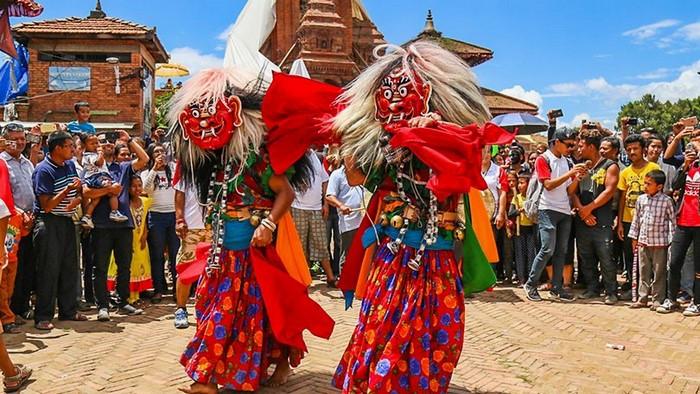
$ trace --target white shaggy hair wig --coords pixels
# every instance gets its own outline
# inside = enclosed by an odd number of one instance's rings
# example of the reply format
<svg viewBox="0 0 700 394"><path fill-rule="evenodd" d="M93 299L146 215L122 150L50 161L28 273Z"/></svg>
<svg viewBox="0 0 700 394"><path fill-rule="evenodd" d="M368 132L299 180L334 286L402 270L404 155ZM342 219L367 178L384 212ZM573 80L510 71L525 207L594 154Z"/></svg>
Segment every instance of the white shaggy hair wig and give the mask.
<svg viewBox="0 0 700 394"><path fill-rule="evenodd" d="M380 138L384 132L383 126L375 117L375 93L380 87L383 78L396 67L402 66L409 77L417 76L424 83L430 84L432 91L429 102L429 110L440 114L445 121L463 125L475 123L481 124L492 119L485 99L469 66L457 56L429 41L418 41L403 48L395 46L379 46L374 51L377 61L365 70L352 82L348 85L338 99L338 104L344 109L331 120L331 126L342 139L342 156L351 156L363 170L368 171L375 166L381 165L384 159L380 153ZM385 50L385 55L379 56L379 50Z"/></svg>
<svg viewBox="0 0 700 394"><path fill-rule="evenodd" d="M225 69L207 69L200 72L187 81L183 85L170 100L167 117L170 127L175 154L182 167L184 176L186 171L195 171L215 159L219 160L224 163L231 159L240 163L245 161L252 148L255 152L262 145L265 135L265 129L260 110L260 105L264 92L268 86L257 76L236 68ZM220 158L216 158L213 151L204 150L185 138L183 129L179 119L180 113L193 103L202 103L215 102L235 94L240 98L242 106L241 116L243 124L235 130L228 145L224 147Z"/></svg>

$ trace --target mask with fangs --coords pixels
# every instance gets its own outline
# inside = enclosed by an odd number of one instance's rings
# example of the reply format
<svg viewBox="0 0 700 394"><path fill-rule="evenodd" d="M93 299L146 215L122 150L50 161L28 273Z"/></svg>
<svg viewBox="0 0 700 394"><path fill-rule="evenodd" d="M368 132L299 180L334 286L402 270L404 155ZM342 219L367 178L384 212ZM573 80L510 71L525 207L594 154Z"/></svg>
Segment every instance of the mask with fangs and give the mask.
<svg viewBox="0 0 700 394"><path fill-rule="evenodd" d="M220 99L216 102L193 102L182 111L179 116L179 122L183 130L183 135L185 139L190 141L203 149L219 149L225 146L229 141L236 129L242 125L242 119L241 115L242 107L239 97L233 95Z"/></svg>
<svg viewBox="0 0 700 394"><path fill-rule="evenodd" d="M399 66L393 69L383 78L380 86L375 95L376 112L375 116L377 120L384 124L389 124L412 118L429 112L429 102L432 89L429 83L424 82L414 73L412 78L404 68Z"/></svg>

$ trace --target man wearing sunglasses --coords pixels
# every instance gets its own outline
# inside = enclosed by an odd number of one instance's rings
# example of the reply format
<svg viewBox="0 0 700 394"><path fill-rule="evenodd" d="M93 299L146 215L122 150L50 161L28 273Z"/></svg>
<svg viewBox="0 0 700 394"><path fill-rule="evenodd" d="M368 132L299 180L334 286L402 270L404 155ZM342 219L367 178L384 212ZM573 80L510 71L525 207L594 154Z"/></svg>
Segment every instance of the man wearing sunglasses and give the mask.
<svg viewBox="0 0 700 394"><path fill-rule="evenodd" d="M570 294L563 291L563 268L572 224L571 209L567 188L572 182L572 178L583 176L587 171L584 164L573 165L567 158L576 147L576 132L572 130L557 130L552 135L549 149L536 159L535 166L535 172L538 180L543 188L539 198L538 213L538 228L541 241L541 247L535 258L527 281L524 286L527 298L532 301L542 301L537 289L538 281L550 258L553 268L552 287L549 298L554 301L573 301L574 297Z"/></svg>

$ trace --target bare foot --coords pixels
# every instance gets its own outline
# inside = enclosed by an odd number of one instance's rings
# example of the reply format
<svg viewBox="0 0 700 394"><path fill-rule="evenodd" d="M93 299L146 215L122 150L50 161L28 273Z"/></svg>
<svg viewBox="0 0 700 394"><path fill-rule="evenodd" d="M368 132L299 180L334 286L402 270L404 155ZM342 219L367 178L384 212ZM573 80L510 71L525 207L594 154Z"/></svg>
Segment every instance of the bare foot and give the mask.
<svg viewBox="0 0 700 394"><path fill-rule="evenodd" d="M178 390L184 393L191 394L217 394L218 390L217 385L213 384L192 383L189 388L178 388Z"/></svg>
<svg viewBox="0 0 700 394"><path fill-rule="evenodd" d="M272 388L276 388L286 384L288 379L292 372L291 368L287 360L283 360L285 361L278 363L273 374L264 384L266 386Z"/></svg>

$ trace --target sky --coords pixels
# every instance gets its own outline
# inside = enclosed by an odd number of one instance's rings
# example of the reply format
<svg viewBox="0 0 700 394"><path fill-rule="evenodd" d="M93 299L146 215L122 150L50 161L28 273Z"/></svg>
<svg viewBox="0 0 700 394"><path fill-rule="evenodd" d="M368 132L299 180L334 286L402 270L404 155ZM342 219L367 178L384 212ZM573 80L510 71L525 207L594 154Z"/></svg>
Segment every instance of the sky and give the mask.
<svg viewBox="0 0 700 394"><path fill-rule="evenodd" d="M538 104L541 114L552 108L562 108L564 115L559 124L576 125L583 120L600 121L611 128L622 104L653 92L659 99L675 101L679 99L700 96L700 18L696 1L608 0L532 0L528 1L500 0L477 1L467 0L364 0L364 4L374 22L390 43L401 44L416 36L423 28L427 9L432 9L436 28L445 36L489 48L495 53L493 59L473 69L483 86ZM102 6L107 15L155 27L173 62L184 64L194 72L203 68L221 66L224 54L226 33L247 0L152 0L144 1L102 0ZM36 20L88 15L96 0L38 0L46 9ZM13 25L27 19L12 18Z"/></svg>

